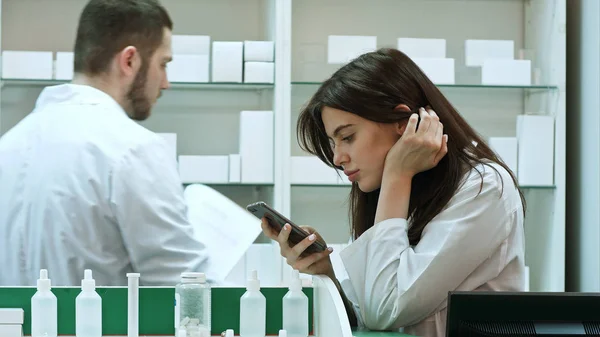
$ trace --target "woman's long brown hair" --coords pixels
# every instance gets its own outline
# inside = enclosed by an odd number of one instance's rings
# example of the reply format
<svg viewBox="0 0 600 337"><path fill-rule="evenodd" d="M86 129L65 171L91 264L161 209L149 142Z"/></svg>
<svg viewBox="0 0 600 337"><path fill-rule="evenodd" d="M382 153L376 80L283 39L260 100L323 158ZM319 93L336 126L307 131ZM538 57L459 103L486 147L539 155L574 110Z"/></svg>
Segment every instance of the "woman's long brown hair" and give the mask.
<svg viewBox="0 0 600 337"><path fill-rule="evenodd" d="M421 107L429 106L436 112L444 126L444 131L449 138L447 155L433 169L417 174L413 179L408 213L411 220L411 225L408 231L410 244L415 245L419 242L423 229L433 218L443 210L456 192L467 170L481 164L489 165L492 161L506 168L518 190L518 185L514 174L508 167L491 149L482 138L464 119L417 65L403 53L397 50L384 48L361 56L341 68L325 81L302 110L297 124L297 137L302 149L318 157L331 167L336 167L333 161L333 152L320 115L325 106L349 112L372 121L382 123L396 123L410 116L411 112L400 112L394 108L400 104L404 104L414 111ZM375 216L379 194L379 190L367 193L361 191L356 184L352 184L350 198L350 215L353 237L357 238L374 225ZM523 193L519 190L524 212L526 205Z"/></svg>

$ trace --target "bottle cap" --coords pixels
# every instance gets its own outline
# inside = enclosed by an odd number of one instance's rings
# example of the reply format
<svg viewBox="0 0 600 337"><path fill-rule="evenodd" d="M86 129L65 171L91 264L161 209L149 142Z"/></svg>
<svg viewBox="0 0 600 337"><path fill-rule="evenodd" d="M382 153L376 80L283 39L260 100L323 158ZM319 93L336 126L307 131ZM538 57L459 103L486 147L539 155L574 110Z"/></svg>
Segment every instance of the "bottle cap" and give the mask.
<svg viewBox="0 0 600 337"><path fill-rule="evenodd" d="M204 273L196 272L183 272L181 275L181 282L184 283L196 282L201 283L206 283L206 276Z"/></svg>
<svg viewBox="0 0 600 337"><path fill-rule="evenodd" d="M84 270L84 278L82 281L82 291L95 291L95 281L92 277L92 271L93 270L88 269Z"/></svg>
<svg viewBox="0 0 600 337"><path fill-rule="evenodd" d="M293 291L301 290L302 288L302 282L300 278L299 277L299 271L297 270L293 270L292 273L292 277L290 281L289 289Z"/></svg>
<svg viewBox="0 0 600 337"><path fill-rule="evenodd" d="M48 277L48 271L45 269L41 269L40 272L40 276L38 280L37 281L37 287L38 291L50 291L51 287L51 281Z"/></svg>
<svg viewBox="0 0 600 337"><path fill-rule="evenodd" d="M260 282L258 278L257 271L258 270L252 270L251 275L247 282L247 290L250 291L260 291Z"/></svg>

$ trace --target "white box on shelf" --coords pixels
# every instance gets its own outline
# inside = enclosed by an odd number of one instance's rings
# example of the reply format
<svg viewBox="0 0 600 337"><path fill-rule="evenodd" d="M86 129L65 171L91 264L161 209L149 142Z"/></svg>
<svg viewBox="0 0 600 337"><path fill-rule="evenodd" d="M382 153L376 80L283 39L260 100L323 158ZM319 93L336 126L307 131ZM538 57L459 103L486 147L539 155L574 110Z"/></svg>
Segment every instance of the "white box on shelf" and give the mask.
<svg viewBox="0 0 600 337"><path fill-rule="evenodd" d="M18 324L5 324L7 325L0 324L0 336L5 337L22 337L23 335L22 329L22 325Z"/></svg>
<svg viewBox="0 0 600 337"><path fill-rule="evenodd" d="M272 62L274 61L274 41L244 41L244 61Z"/></svg>
<svg viewBox="0 0 600 337"><path fill-rule="evenodd" d="M531 85L531 60L513 60L489 59L484 61L481 74L482 74L482 84L487 85Z"/></svg>
<svg viewBox="0 0 600 337"><path fill-rule="evenodd" d="M377 47L377 36L352 36L330 35L328 38L328 64L344 64L367 52L375 51Z"/></svg>
<svg viewBox="0 0 600 337"><path fill-rule="evenodd" d="M31 79L29 80L41 79L50 80L53 76L53 52L25 51L2 51L2 76L6 79Z"/></svg>
<svg viewBox="0 0 600 337"><path fill-rule="evenodd" d="M554 150L554 119L552 116L530 115L519 115L517 119L518 159L518 180L520 185L539 186L549 186L553 184Z"/></svg>
<svg viewBox="0 0 600 337"><path fill-rule="evenodd" d="M413 60L426 75L434 84L455 84L455 75L454 58L413 58Z"/></svg>
<svg viewBox="0 0 600 337"><path fill-rule="evenodd" d="M229 156L197 155L181 155L179 158L179 171L181 179L183 183L227 183L229 180Z"/></svg>
<svg viewBox="0 0 600 337"><path fill-rule="evenodd" d="M21 308L0 308L0 325L8 324L12 324L17 325L23 324L24 320L24 310Z"/></svg>
<svg viewBox="0 0 600 337"><path fill-rule="evenodd" d="M435 58L442 59L446 58L446 39L424 38L398 38L397 45L397 49L401 51L411 58Z"/></svg>
<svg viewBox="0 0 600 337"><path fill-rule="evenodd" d="M248 278L252 270L257 270L258 276L261 281L261 286L270 287L279 286L281 279L279 272L279 268L275 266L277 262L280 259L278 246L268 243L255 243L248 250L245 255L246 263L246 281Z"/></svg>
<svg viewBox="0 0 600 337"><path fill-rule="evenodd" d="M240 134L241 178L241 183L273 183L274 175L274 116L273 111L242 111L240 114Z"/></svg>
<svg viewBox="0 0 600 337"><path fill-rule="evenodd" d="M240 183L241 181L241 156L238 154L230 154L229 157L229 182L232 183Z"/></svg>
<svg viewBox="0 0 600 337"><path fill-rule="evenodd" d="M516 137L489 137L488 143L491 148L507 165L513 173L517 174L518 164L517 158L518 144Z"/></svg>
<svg viewBox="0 0 600 337"><path fill-rule="evenodd" d="M274 74L275 64L272 62L245 62L244 71L244 83L274 83Z"/></svg>
<svg viewBox="0 0 600 337"><path fill-rule="evenodd" d="M240 83L242 82L243 68L243 42L217 41L213 42L212 55L212 82L221 82Z"/></svg>
<svg viewBox="0 0 600 337"><path fill-rule="evenodd" d="M55 79L60 80L72 80L74 73L74 52L56 52L56 58Z"/></svg>
<svg viewBox="0 0 600 337"><path fill-rule="evenodd" d="M471 67L482 66L485 60L490 59L514 59L514 40L465 40L465 59L466 65Z"/></svg>
<svg viewBox="0 0 600 337"><path fill-rule="evenodd" d="M177 159L177 134L175 133L158 133L156 134L163 138L167 145L169 150L169 156L174 159Z"/></svg>
<svg viewBox="0 0 600 337"><path fill-rule="evenodd" d="M328 166L315 156L291 156L291 183L294 184L338 184L338 177L337 170Z"/></svg>
<svg viewBox="0 0 600 337"><path fill-rule="evenodd" d="M174 54L173 59L167 66L167 76L169 81L174 82L209 82L209 55L196 55Z"/></svg>
<svg viewBox="0 0 600 337"><path fill-rule="evenodd" d="M172 53L175 54L200 55L210 55L210 36L200 35L172 35Z"/></svg>

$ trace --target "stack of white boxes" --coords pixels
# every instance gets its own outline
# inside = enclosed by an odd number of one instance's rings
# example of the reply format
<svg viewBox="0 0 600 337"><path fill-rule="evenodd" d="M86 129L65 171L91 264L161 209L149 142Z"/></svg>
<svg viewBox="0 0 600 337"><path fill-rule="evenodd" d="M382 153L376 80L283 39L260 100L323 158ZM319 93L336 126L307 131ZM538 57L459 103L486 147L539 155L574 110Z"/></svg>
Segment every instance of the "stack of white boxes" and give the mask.
<svg viewBox="0 0 600 337"><path fill-rule="evenodd" d="M489 145L492 149L508 166L517 176L520 185L525 186L552 186L554 181L554 117L541 115L526 115L517 115L517 137L490 137L488 140Z"/></svg>
<svg viewBox="0 0 600 337"><path fill-rule="evenodd" d="M377 36L352 36L330 35L328 38L328 64L345 64L351 61L361 55L368 52L375 51L377 47Z"/></svg>
<svg viewBox="0 0 600 337"><path fill-rule="evenodd" d="M24 320L24 310L20 308L0 308L0 336L5 337L23 337L22 327Z"/></svg>
<svg viewBox="0 0 600 337"><path fill-rule="evenodd" d="M274 123L273 111L241 111L240 116L240 141L239 146L240 152L236 154L220 155L178 155L178 164L180 176L183 183L207 183L220 184L233 183L256 184L272 184L274 179ZM161 134L172 144L171 148L176 148L176 136L172 134ZM176 149L172 151L176 153Z"/></svg>
<svg viewBox="0 0 600 337"><path fill-rule="evenodd" d="M531 60L514 60L514 41L510 40L465 40L465 57L466 65L470 67L481 67L481 83L484 85L531 85Z"/></svg>
<svg viewBox="0 0 600 337"><path fill-rule="evenodd" d="M273 41L244 41L244 83L274 83L274 73L275 69L274 58L274 45Z"/></svg>
<svg viewBox="0 0 600 337"><path fill-rule="evenodd" d="M455 84L455 60L452 58L446 58L446 39L422 38L398 38L397 44L397 48L404 53L414 61L434 84Z"/></svg>
<svg viewBox="0 0 600 337"><path fill-rule="evenodd" d="M209 66L210 44L210 36L194 35L173 35L172 40L172 44L173 60L167 65L167 75L170 82L209 82Z"/></svg>

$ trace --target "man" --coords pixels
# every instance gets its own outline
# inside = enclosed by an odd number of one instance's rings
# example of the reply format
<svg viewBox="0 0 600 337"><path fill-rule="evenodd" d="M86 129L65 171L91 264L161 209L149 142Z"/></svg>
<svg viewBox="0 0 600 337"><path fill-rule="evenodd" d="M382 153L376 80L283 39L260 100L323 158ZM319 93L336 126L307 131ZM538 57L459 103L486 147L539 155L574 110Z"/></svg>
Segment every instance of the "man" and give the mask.
<svg viewBox="0 0 600 337"><path fill-rule="evenodd" d="M91 0L81 13L75 45L74 79L72 83L45 88L37 101L34 111L0 139L0 285L34 285L41 269L47 269L54 285L80 285L84 269L91 269L98 285L126 285L126 272L140 272L143 285L175 285L183 271L204 271L208 264L204 246L194 238L192 228L187 219L187 210L174 158L169 158L167 146L161 138L136 123L149 117L151 108L163 90L169 87L165 67L171 59L171 39L172 23L166 10L155 0Z"/></svg>

